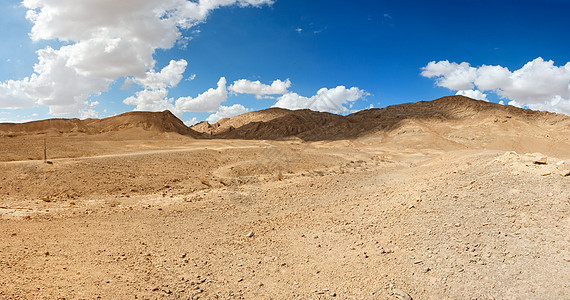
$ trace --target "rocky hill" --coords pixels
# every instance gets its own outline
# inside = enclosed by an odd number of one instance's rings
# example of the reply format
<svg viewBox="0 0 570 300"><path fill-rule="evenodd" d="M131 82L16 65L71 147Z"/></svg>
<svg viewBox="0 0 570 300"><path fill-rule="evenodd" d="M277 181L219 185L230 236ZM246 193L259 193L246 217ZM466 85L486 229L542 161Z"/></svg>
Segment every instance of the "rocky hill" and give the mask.
<svg viewBox="0 0 570 300"><path fill-rule="evenodd" d="M79 134L90 135L108 133L132 133L133 130L146 132L151 134L170 133L176 133L187 136L196 137L204 136L189 128L179 119L169 111L162 112L130 112L108 118L100 119L88 119L84 120L74 119L52 119L22 123L4 123L0 124L0 134L7 135L30 135L39 134L62 135L75 135Z"/></svg>
<svg viewBox="0 0 570 300"><path fill-rule="evenodd" d="M251 139L278 139L299 138L306 141L325 140L387 138L398 136L425 133L442 138L452 144L489 134L503 136L517 135L522 132L526 132L530 135L551 135L566 139L570 128L570 117L560 114L531 110L471 99L463 96L450 96L431 101L425 101L389 106L385 108L364 110L345 116L307 110L290 110L274 108L243 114L230 119L224 119L214 124L203 122L193 126L194 130L211 135L216 138ZM565 133L561 137L559 133Z"/></svg>

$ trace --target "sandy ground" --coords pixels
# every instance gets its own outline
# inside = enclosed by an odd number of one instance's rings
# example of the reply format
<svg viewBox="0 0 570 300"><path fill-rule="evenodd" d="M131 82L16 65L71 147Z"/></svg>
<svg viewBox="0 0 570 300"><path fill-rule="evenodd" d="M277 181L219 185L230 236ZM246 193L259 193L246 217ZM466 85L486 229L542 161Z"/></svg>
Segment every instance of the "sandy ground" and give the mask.
<svg viewBox="0 0 570 300"><path fill-rule="evenodd" d="M19 151L16 145L38 145L34 138L1 140L6 151L0 157L0 232L0 299L372 299L458 299L567 299L570 292L570 223L568 216L570 204L570 176L561 176L569 156L548 157L547 164L535 164L539 157L496 150L400 150L348 141L305 143L300 142L201 140L173 137L151 141L88 141L70 138L51 139L51 164L44 164L35 146Z"/></svg>

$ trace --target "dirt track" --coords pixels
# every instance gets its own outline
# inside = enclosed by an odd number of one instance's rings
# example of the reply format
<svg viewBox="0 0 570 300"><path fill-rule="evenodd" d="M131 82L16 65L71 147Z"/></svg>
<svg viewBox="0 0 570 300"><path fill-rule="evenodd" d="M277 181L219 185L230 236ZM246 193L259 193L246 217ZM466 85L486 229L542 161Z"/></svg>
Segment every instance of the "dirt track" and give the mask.
<svg viewBox="0 0 570 300"><path fill-rule="evenodd" d="M568 210L570 205L570 179L560 175L555 163L568 157L551 158L548 165L529 164L529 158L492 150L390 152L388 148L339 142L329 143L269 142L273 148L262 142L232 141L230 146L220 146L221 141L199 141L194 150L142 150L135 147L117 148L113 155L56 161L50 166L40 162L2 163L0 215L0 298L66 298L70 299L165 298L276 298L396 299L391 292L399 288L417 299L564 299L570 291L570 263Z"/></svg>

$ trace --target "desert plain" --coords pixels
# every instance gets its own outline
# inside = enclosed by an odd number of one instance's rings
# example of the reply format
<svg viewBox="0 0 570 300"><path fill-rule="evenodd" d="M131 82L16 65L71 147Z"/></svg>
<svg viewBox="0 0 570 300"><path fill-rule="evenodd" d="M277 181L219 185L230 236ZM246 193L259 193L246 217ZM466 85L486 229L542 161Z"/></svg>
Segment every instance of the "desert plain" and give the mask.
<svg viewBox="0 0 570 300"><path fill-rule="evenodd" d="M20 124L0 124L0 299L568 299L570 292L570 116L528 110L458 96L363 111L346 116L315 112L274 109L249 113L213 124L201 123L188 128L169 112L155 113L135 112L100 120L49 120Z"/></svg>

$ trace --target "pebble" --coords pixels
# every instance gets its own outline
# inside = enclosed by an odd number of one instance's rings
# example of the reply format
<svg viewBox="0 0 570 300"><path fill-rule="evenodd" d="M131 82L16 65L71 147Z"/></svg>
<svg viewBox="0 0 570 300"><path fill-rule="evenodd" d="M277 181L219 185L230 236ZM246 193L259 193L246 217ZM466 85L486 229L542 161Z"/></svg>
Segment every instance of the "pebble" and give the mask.
<svg viewBox="0 0 570 300"><path fill-rule="evenodd" d="M412 300L412 297L407 293L399 289L393 289L392 292L393 296L401 300Z"/></svg>

